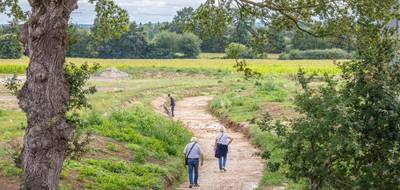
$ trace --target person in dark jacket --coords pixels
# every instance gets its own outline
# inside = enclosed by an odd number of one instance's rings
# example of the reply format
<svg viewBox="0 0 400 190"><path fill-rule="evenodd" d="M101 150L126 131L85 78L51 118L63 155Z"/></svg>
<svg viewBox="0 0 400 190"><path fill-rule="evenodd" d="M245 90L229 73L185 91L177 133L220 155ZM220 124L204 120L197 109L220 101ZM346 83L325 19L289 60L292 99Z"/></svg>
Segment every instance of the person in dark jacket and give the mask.
<svg viewBox="0 0 400 190"><path fill-rule="evenodd" d="M169 94L168 93L169 103L169 104L171 112L171 116L174 117L175 116L174 113L175 105L175 101L173 97Z"/></svg>
<svg viewBox="0 0 400 190"><path fill-rule="evenodd" d="M228 146L232 143L233 139L227 135L225 127L222 126L220 129L220 132L216 138L215 143L215 157L218 158L218 162L220 171L222 172L226 172L226 168L225 168L227 160Z"/></svg>

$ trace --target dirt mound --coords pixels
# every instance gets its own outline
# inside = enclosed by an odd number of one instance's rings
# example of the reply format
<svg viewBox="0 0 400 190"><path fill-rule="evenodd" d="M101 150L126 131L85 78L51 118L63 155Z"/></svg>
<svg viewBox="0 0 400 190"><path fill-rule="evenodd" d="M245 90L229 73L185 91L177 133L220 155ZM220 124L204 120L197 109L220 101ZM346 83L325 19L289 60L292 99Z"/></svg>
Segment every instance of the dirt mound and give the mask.
<svg viewBox="0 0 400 190"><path fill-rule="evenodd" d="M100 73L95 75L95 77L98 77L104 79L120 79L129 77L129 74L125 72L119 70L115 68L107 68L106 70Z"/></svg>

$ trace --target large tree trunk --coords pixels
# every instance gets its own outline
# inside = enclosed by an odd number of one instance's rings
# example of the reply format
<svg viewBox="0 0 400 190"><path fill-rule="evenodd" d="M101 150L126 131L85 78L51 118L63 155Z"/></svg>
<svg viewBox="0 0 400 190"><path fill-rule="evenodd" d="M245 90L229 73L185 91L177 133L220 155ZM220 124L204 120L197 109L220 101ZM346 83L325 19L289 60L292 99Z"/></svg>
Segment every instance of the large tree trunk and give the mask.
<svg viewBox="0 0 400 190"><path fill-rule="evenodd" d="M68 142L73 135L74 127L66 122L65 114L69 97L69 86L64 76L63 68L65 60L65 46L66 30L71 12L77 7L77 0L30 0L32 11L30 19L25 25L21 36L22 40L27 46L29 50L30 61L29 66L26 72L27 80L17 95L21 109L26 113L28 126L25 131L23 155L23 188L29 190L56 190L59 183L59 177L62 167Z"/></svg>

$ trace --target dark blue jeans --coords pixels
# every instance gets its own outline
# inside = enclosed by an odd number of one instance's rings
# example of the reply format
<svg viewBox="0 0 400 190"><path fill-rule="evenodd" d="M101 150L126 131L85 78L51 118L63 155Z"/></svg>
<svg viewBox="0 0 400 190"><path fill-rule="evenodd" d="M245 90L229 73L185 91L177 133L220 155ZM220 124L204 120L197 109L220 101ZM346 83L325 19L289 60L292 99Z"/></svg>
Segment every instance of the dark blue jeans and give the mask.
<svg viewBox="0 0 400 190"><path fill-rule="evenodd" d="M219 169L221 170L225 168L227 160L227 157L224 157L222 156L218 158L219 162Z"/></svg>
<svg viewBox="0 0 400 190"><path fill-rule="evenodd" d="M197 158L198 159L193 159L189 158L188 161L188 172L189 180L190 184L198 184L199 168L199 159Z"/></svg>

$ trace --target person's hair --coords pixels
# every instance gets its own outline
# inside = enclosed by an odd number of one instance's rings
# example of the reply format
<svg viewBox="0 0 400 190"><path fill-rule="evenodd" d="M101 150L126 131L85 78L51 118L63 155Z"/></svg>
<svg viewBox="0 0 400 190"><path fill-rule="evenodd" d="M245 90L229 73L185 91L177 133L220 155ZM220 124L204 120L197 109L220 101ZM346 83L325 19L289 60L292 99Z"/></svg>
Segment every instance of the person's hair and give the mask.
<svg viewBox="0 0 400 190"><path fill-rule="evenodd" d="M192 137L190 141L193 142L198 142L198 139L196 137Z"/></svg>
<svg viewBox="0 0 400 190"><path fill-rule="evenodd" d="M226 130L224 126L221 126L220 128L220 132L225 132Z"/></svg>

